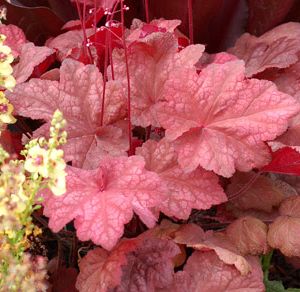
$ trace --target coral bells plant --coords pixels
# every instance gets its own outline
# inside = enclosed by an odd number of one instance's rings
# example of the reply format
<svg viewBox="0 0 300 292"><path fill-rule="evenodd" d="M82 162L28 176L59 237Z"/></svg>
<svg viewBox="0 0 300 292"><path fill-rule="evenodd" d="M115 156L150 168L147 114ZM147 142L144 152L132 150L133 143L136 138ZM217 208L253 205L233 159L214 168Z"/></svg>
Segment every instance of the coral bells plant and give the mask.
<svg viewBox="0 0 300 292"><path fill-rule="evenodd" d="M189 37L181 32L181 21L177 19L151 18L151 11L156 8L148 0L142 1L146 20L133 19L131 25L125 25L132 7L123 0L102 1L72 0L65 5L79 16L65 23L44 42L27 40L28 32L13 24L1 24L0 65L0 120L3 133L1 140L10 151L1 150L0 202L1 253L0 285L3 291L14 290L46 291L46 277L53 291L205 291L254 291L286 291L282 283L269 279L273 255L284 257L300 257L300 208L299 185L300 165L299 98L300 24L295 22L284 23L256 36L247 33L240 35L227 51L211 53L204 44L194 44L193 1L186 1ZM57 250L49 252L48 277L44 258L30 254L30 238L32 234L39 237L51 249L56 249L49 243L49 234L58 241ZM74 281L67 287L59 281L60 270L75 273ZM14 131L22 132L24 138L17 142L12 139ZM49 278L54 261L57 275ZM62 254L62 246L70 248L70 255ZM10 273L18 273L18 278L12 279ZM48 235L43 238L42 228ZM15 126L3 126L17 122ZM16 8L11 4L7 10Z"/></svg>

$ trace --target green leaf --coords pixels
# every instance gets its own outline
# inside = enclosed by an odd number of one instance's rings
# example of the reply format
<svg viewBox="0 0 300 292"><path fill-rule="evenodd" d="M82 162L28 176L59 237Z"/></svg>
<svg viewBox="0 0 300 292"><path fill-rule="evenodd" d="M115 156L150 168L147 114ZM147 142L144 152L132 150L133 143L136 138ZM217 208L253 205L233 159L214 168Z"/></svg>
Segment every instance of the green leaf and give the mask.
<svg viewBox="0 0 300 292"><path fill-rule="evenodd" d="M300 292L300 289L296 288L291 288L285 289L281 281L270 281L266 279L264 279L265 286L266 288L266 292Z"/></svg>

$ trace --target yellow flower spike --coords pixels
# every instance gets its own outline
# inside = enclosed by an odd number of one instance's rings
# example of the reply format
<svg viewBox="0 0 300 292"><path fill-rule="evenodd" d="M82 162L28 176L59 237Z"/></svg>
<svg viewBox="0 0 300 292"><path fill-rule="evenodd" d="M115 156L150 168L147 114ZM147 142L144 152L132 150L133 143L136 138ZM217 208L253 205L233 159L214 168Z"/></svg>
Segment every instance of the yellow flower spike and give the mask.
<svg viewBox="0 0 300 292"><path fill-rule="evenodd" d="M2 34L0 34L0 45L4 45L3 44L6 39L6 36Z"/></svg>
<svg viewBox="0 0 300 292"><path fill-rule="evenodd" d="M13 72L13 69L9 62L2 62L1 59L1 52L0 55L0 72L1 76L6 77L10 76Z"/></svg>
<svg viewBox="0 0 300 292"><path fill-rule="evenodd" d="M49 177L48 164L48 153L46 149L39 147L41 146L37 144L28 150L28 155L26 158L24 165L25 170L26 170L31 173L36 174L40 174L42 177L47 178Z"/></svg>
<svg viewBox="0 0 300 292"><path fill-rule="evenodd" d="M10 124L16 122L16 119L12 116L13 108L13 107L6 98L3 92L0 92L0 123Z"/></svg>
<svg viewBox="0 0 300 292"><path fill-rule="evenodd" d="M66 173L63 171L56 171L50 178L50 182L49 180L48 186L53 193L54 195L58 196L63 195L66 191Z"/></svg>
<svg viewBox="0 0 300 292"><path fill-rule="evenodd" d="M51 149L53 150L49 150L49 165L50 169L49 176L50 179L48 185L51 190L54 194L58 196L64 194L66 191L66 175L65 171L66 165L65 161L63 159L63 151L59 149Z"/></svg>
<svg viewBox="0 0 300 292"><path fill-rule="evenodd" d="M12 90L14 86L15 88L16 82L16 81L14 77L10 75L8 76L4 76L1 74L2 72L1 73L1 69L0 67L0 86L4 87L9 90ZM0 65L1 66L1 63Z"/></svg>
<svg viewBox="0 0 300 292"><path fill-rule="evenodd" d="M10 64L11 63L13 62L14 58L12 54L12 52L10 48L8 46L4 45L0 45L0 62L2 63L6 62Z"/></svg>

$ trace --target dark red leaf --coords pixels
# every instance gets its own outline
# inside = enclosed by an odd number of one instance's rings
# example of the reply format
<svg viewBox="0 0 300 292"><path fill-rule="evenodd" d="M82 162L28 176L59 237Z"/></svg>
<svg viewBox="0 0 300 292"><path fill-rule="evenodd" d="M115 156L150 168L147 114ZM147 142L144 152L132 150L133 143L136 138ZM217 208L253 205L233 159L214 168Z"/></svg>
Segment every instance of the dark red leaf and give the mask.
<svg viewBox="0 0 300 292"><path fill-rule="evenodd" d="M0 144L5 150L6 151L12 155L12 154L16 154L18 155L22 149L23 148L21 140L22 138L22 133L9 131L10 130L3 130L0 137Z"/></svg>
<svg viewBox="0 0 300 292"><path fill-rule="evenodd" d="M33 72L31 76L33 78L38 78L44 73L45 73L48 68L54 63L55 59L55 54L52 54L52 55L46 58L42 63L35 67Z"/></svg>
<svg viewBox="0 0 300 292"><path fill-rule="evenodd" d="M237 3L243 1L231 0L213 0L209 1L203 0L193 0L192 3L194 37L195 43L199 43L206 44L207 51L211 53L217 52L222 46L226 46L226 41L229 37L233 39L243 32L243 27L244 15L238 15L244 11L238 11L242 6ZM187 1L179 0L151 0L149 3L149 8L150 20L156 18L162 17L166 19L179 19L183 22L179 28L185 35L189 35L189 26ZM130 8L129 13L130 15L132 6L136 1L132 0L127 2ZM234 22L235 17L239 17L239 22ZM234 31L232 28L234 25Z"/></svg>
<svg viewBox="0 0 300 292"><path fill-rule="evenodd" d="M4 0L0 0L0 5L3 5L7 7L7 23L14 24L22 28L28 40L32 41L37 45L43 45L46 39L50 36L55 36L61 33L61 28L64 23L64 21L50 9L46 7L28 7L21 4L16 1L10 3ZM70 10L72 7L70 4Z"/></svg>
<svg viewBox="0 0 300 292"><path fill-rule="evenodd" d="M98 28L97 32L89 37L88 41L92 47L93 46L96 48L98 57L98 65L102 68L104 63L105 49L105 48L110 42L112 49L116 47L121 48L122 46L121 38L122 34L122 29L119 25L115 27L110 27L108 32L107 28L101 29ZM111 33L109 33L110 30Z"/></svg>
<svg viewBox="0 0 300 292"><path fill-rule="evenodd" d="M94 25L95 20L96 20L96 24L101 20L104 15L104 10L101 6L101 8L97 9L96 13L93 12L88 17L85 22L85 28L92 28ZM78 21L72 21L66 24L63 28L63 29L68 30L74 30L81 29L81 23L78 19ZM95 15L96 14L96 17Z"/></svg>
<svg viewBox="0 0 300 292"><path fill-rule="evenodd" d="M296 0L284 0L286 1L278 0L248 0L249 11L248 26L248 32L257 36L259 36L281 23L282 23L295 1Z"/></svg>
<svg viewBox="0 0 300 292"><path fill-rule="evenodd" d="M272 153L272 160L269 164L262 168L262 172L269 172L300 176L300 153L293 149L289 147L284 147Z"/></svg>
<svg viewBox="0 0 300 292"><path fill-rule="evenodd" d="M78 273L76 269L75 268L71 268L59 267L58 270L53 273L50 277L50 282L52 285L52 292L58 291L61 292L74 292L78 291L75 287L76 280Z"/></svg>

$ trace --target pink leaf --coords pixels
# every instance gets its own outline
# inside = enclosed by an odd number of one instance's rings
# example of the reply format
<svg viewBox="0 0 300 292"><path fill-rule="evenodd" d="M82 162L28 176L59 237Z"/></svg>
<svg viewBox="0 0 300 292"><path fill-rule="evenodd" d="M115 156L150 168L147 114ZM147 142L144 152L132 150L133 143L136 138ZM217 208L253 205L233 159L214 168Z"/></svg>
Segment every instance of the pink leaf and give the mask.
<svg viewBox="0 0 300 292"><path fill-rule="evenodd" d="M178 47L177 39L170 33L161 33L157 32L151 34L137 42L133 43L129 48L129 66L131 87L132 109L132 122L136 125L145 127L151 125L158 126L156 115L156 104L163 99L163 93L166 81L170 79L171 72L177 68L192 68L194 64L198 61L204 50L204 45L195 45L189 46L177 53ZM116 79L122 80L125 87L127 83L124 49L115 50L113 54L115 74Z"/></svg>
<svg viewBox="0 0 300 292"><path fill-rule="evenodd" d="M293 96L300 102L300 81L299 83L300 75L300 62L298 61L297 63L283 70L272 72L269 74L263 74L262 78L265 78L274 82L277 86L280 91L284 92ZM282 135L275 140L287 146L300 146L300 113L290 121L288 130Z"/></svg>
<svg viewBox="0 0 300 292"><path fill-rule="evenodd" d="M292 196L283 201L279 209L280 216L269 226L268 238L268 242L271 247L279 249L285 255L289 257L294 256L300 257L300 241L298 236L300 225L300 196Z"/></svg>
<svg viewBox="0 0 300 292"><path fill-rule="evenodd" d="M110 253L105 250L101 248L97 248L88 252L88 254L81 260L79 265L80 271L76 284L76 288L81 292L89 291L98 292L103 292L115 287L120 284L122 275L122 266L127 263L127 254L136 249L138 242L137 240L128 240L122 242Z"/></svg>
<svg viewBox="0 0 300 292"><path fill-rule="evenodd" d="M16 86L13 92L8 92L7 96L13 104L17 113L35 119L43 119L47 123L35 132L35 136L43 135L46 136L49 130L49 123L52 118L53 112L58 109L62 111L67 122L68 142L63 148L65 152L65 157L67 161L72 161L72 165L77 167L94 168L98 167L100 156L106 153L110 153L113 155L124 155L128 147L127 137L125 137L125 133L123 123L117 121L126 115L126 109L125 104L126 100L120 83L116 81L111 81L107 82L106 87L105 110L103 127L101 123L102 86L103 82L102 75L94 65L89 65L85 66L81 63L69 59L64 61L60 69L60 81L55 81L36 79L31 79L28 83L24 83Z"/></svg>
<svg viewBox="0 0 300 292"><path fill-rule="evenodd" d="M180 244L184 244L197 250L201 250L205 251L209 250L213 250L221 260L225 263L229 265L234 265L239 272L243 275L247 274L251 271L251 267L248 262L246 258L241 255L237 249L229 240L225 234L221 233L213 233L211 230L202 235L202 228L198 233L196 227L192 228L188 225L183 225L179 230L175 232L175 242Z"/></svg>
<svg viewBox="0 0 300 292"><path fill-rule="evenodd" d="M273 248L279 249L283 254L289 257L294 256L300 257L300 241L298 236L300 227L300 218L296 218L287 216L279 216L269 227L268 237L268 241L269 245Z"/></svg>
<svg viewBox="0 0 300 292"><path fill-rule="evenodd" d="M115 288L118 292L137 291L141 292L156 291L160 288L162 289L171 285L174 275L174 268L173 259L180 251L177 245L171 241L153 238L146 239L137 238L133 240L126 240L122 242L113 250L109 253L99 248L89 252L80 264L80 273L77 282L77 287L80 292L84 292L91 291L100 292L110 291L109 289Z"/></svg>
<svg viewBox="0 0 300 292"><path fill-rule="evenodd" d="M231 203L236 207L242 210L254 209L266 212L272 212L273 208L279 206L279 205L285 197L286 189L277 181L272 180L265 176L253 173L236 173L233 177L230 184L227 188L226 192L231 199Z"/></svg>
<svg viewBox="0 0 300 292"><path fill-rule="evenodd" d="M124 229L124 225L130 221L133 215L133 211L138 214L142 221L149 227L153 227L156 220L150 209L158 205L161 201L161 183L159 178L155 173L144 170L144 161L142 157L138 156L132 156L130 157L107 157L102 160L99 168L92 170L84 170L70 167L68 168L67 185L67 193L60 197L55 197L51 195L45 195L45 201L43 202L45 215L49 217L49 226L55 233L62 228L70 221L74 219L78 238L83 241L91 239L95 243L101 245L106 249L112 249L122 235Z"/></svg>
<svg viewBox="0 0 300 292"><path fill-rule="evenodd" d="M254 217L247 216L238 219L233 222L227 227L226 232L227 236L235 245L241 253L241 254L245 255L249 254L254 255L259 255L267 253L269 249L267 242L267 232L268 228L267 225L260 220Z"/></svg>
<svg viewBox="0 0 300 292"><path fill-rule="evenodd" d="M130 34L126 37L127 41L131 42L138 41L138 40L146 37L152 33L159 32L165 32L174 33L176 28L181 24L181 20L166 20L162 18L160 19L156 19L152 20L149 24L145 23L138 19L134 19L131 26L130 30Z"/></svg>
<svg viewBox="0 0 300 292"><path fill-rule="evenodd" d="M4 44L10 47L12 51L12 53L15 58L18 57L21 52L22 45L26 43L26 38L24 32L18 27L14 25L7 25L1 24L0 27L0 34L4 34L6 37L6 41L5 39Z"/></svg>
<svg viewBox="0 0 300 292"><path fill-rule="evenodd" d="M173 261L174 257L180 253L179 247L174 243L172 241L152 238L153 239L147 239L139 246L135 252L128 255L128 263L123 269L122 281L118 289L119 292L135 291L140 292L156 291L159 289L163 289L171 285L174 275L174 263Z"/></svg>
<svg viewBox="0 0 300 292"><path fill-rule="evenodd" d="M76 59L77 55L74 52L74 50L83 50L83 41L84 39L82 30L73 30L62 34L48 41L47 41L46 45L50 48L58 50L57 51L57 56L58 60L62 62L64 60L69 57ZM94 33L94 29L86 29L87 38L88 37Z"/></svg>
<svg viewBox="0 0 300 292"><path fill-rule="evenodd" d="M213 54L203 53L203 54L199 61L195 66L200 70L204 69L206 67L211 64L223 64L227 62L233 61L239 59L237 57L231 54L225 52L221 52L219 53Z"/></svg>
<svg viewBox="0 0 300 292"><path fill-rule="evenodd" d="M273 75L272 73L269 79L268 77L270 76L266 76L268 80L273 81L277 86L280 91L284 92L293 96L298 100L300 100L300 85L299 81L300 77L300 63L298 60L298 62L282 70L273 72Z"/></svg>
<svg viewBox="0 0 300 292"><path fill-rule="evenodd" d="M291 22L280 25L264 34L258 38L247 33L243 34L237 41L234 47L229 50L229 52L244 60L246 64L246 76L250 77L263 71L268 68L286 68L298 61L298 57L300 41L300 24Z"/></svg>
<svg viewBox="0 0 300 292"><path fill-rule="evenodd" d="M46 72L40 76L41 79L55 81L59 81L60 75L60 70L57 68L53 68L55 69L52 69Z"/></svg>
<svg viewBox="0 0 300 292"><path fill-rule="evenodd" d="M32 43L27 43L22 46L21 52L19 57L19 61L13 68L14 71L13 74L18 84L26 81L32 74L37 66L41 64L49 57L55 52L51 49L46 47L38 47L36 46Z"/></svg>
<svg viewBox="0 0 300 292"><path fill-rule="evenodd" d="M300 153L297 151L289 147L284 147L272 153L272 161L267 165L262 168L263 173L264 172L269 172L285 174L294 175L300 175Z"/></svg>
<svg viewBox="0 0 300 292"><path fill-rule="evenodd" d="M194 70L174 70L164 88L164 98L168 101L159 103L157 115L160 123L166 130L166 138L171 141L175 141L179 164L187 173L195 170L199 165L208 170L212 170L216 173L225 177L231 177L236 169L242 171L248 171L255 167L261 167L270 161L270 155L268 149L263 142L272 139L286 131L289 119L299 112L299 104L291 97L278 91L272 82L253 79L249 80L245 79L243 61L233 61L222 64L213 64L202 70L199 76Z"/></svg>
<svg viewBox="0 0 300 292"><path fill-rule="evenodd" d="M251 271L248 275L243 276L233 267L222 262L213 251L205 252L195 251L188 260L182 272L177 272L173 287L168 290L169 291L181 292L198 291L204 292L221 291L236 291L259 292L265 291L265 287L263 283L263 275L259 260L254 257L249 257L249 261L251 264Z"/></svg>
<svg viewBox="0 0 300 292"><path fill-rule="evenodd" d="M282 135L281 136L277 138L275 142L279 142L280 143L284 146L289 146L296 149L300 146L300 114L299 114L293 118L290 122L288 130Z"/></svg>
<svg viewBox="0 0 300 292"><path fill-rule="evenodd" d="M284 216L295 217L299 217L300 219L300 197L298 196L293 196L284 200L280 206L279 211L280 215Z"/></svg>
<svg viewBox="0 0 300 292"><path fill-rule="evenodd" d="M167 200L163 202L159 205L159 210L169 216L174 216L181 219L187 219L189 216L192 208L199 209L208 209L213 205L219 204L227 200L226 196L218 183L218 177L214 174L203 169L199 168L188 174L184 173L178 164L177 157L174 147L164 139L159 142L149 140L143 144L142 148L138 148L136 153L144 157L146 162L146 169L156 172L160 177L165 187Z"/></svg>

